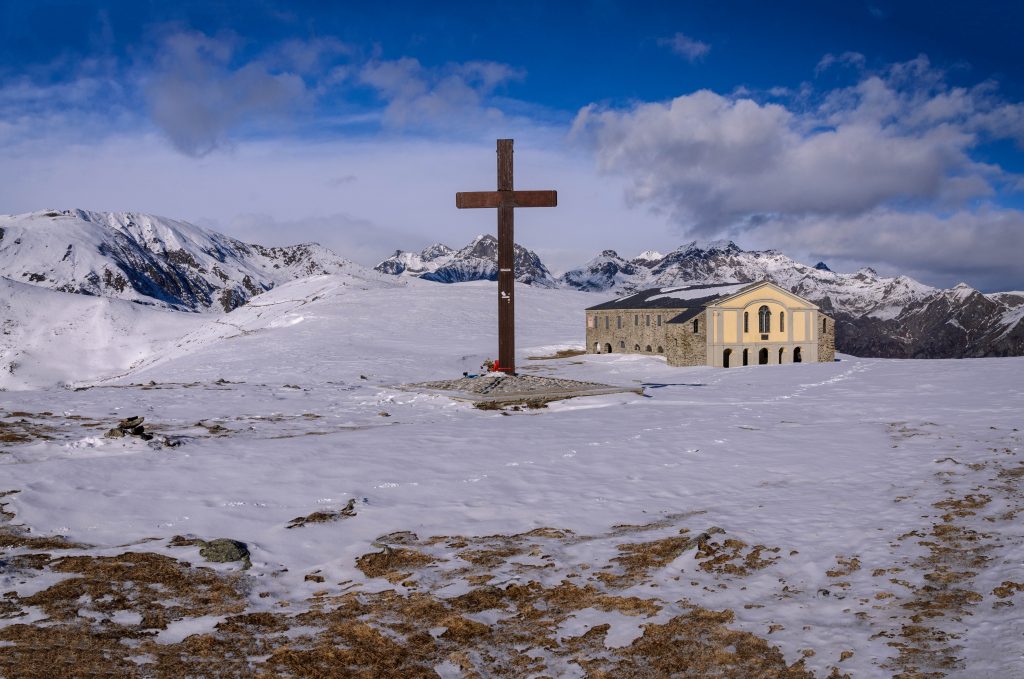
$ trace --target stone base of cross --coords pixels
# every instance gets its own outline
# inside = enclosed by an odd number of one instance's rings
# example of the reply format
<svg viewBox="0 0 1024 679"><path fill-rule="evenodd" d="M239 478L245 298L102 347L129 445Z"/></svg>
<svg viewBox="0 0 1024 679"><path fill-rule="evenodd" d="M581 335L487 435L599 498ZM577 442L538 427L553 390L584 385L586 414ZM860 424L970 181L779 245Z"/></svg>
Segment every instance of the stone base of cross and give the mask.
<svg viewBox="0 0 1024 679"><path fill-rule="evenodd" d="M514 209L518 207L557 207L557 192L553 190L533 191L517 191L513 189L513 139L498 139L497 144L497 191L465 192L456 193L456 208L498 208L498 359L493 370L515 374L514 285Z"/></svg>

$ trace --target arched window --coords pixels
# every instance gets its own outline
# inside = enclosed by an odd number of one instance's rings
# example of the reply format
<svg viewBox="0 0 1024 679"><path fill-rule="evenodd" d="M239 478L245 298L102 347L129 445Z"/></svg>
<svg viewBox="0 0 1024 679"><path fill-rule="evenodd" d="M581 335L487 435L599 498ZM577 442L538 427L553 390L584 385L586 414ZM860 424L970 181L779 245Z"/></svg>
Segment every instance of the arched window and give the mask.
<svg viewBox="0 0 1024 679"><path fill-rule="evenodd" d="M635 343L634 350L635 351L639 352L640 350L640 345Z"/></svg>
<svg viewBox="0 0 1024 679"><path fill-rule="evenodd" d="M601 349L600 344L599 342L595 342L594 345L594 353L598 354L601 353Z"/></svg>
<svg viewBox="0 0 1024 679"><path fill-rule="evenodd" d="M732 351L733 350L726 348L723 353L723 368L730 368L730 359Z"/></svg>
<svg viewBox="0 0 1024 679"><path fill-rule="evenodd" d="M771 313L769 309L765 304L760 307L758 314L759 316L759 329L760 333L766 333L770 332L770 325Z"/></svg>
<svg viewBox="0 0 1024 679"><path fill-rule="evenodd" d="M802 358L801 347L795 347L793 354L793 363L802 363Z"/></svg>
<svg viewBox="0 0 1024 679"><path fill-rule="evenodd" d="M657 353L664 353L664 350L662 346L658 346L657 349Z"/></svg>
<svg viewBox="0 0 1024 679"><path fill-rule="evenodd" d="M692 332L694 333L698 333L699 329L699 321L698 319L694 319L692 323Z"/></svg>
<svg viewBox="0 0 1024 679"><path fill-rule="evenodd" d="M780 332L784 332L785 330L785 316L784 312L780 312L779 323L779 328Z"/></svg>
<svg viewBox="0 0 1024 679"><path fill-rule="evenodd" d="M612 353L612 348L611 344L607 343L605 345L605 353Z"/></svg>
<svg viewBox="0 0 1024 679"><path fill-rule="evenodd" d="M744 312L744 318L743 316L744 322L743 324L744 328L744 333L750 332L749 331L749 314L748 312Z"/></svg>
<svg viewBox="0 0 1024 679"><path fill-rule="evenodd" d="M652 349L651 345L646 345L645 351L649 353L653 352L652 351Z"/></svg>
<svg viewBox="0 0 1024 679"><path fill-rule="evenodd" d="M749 364L748 359L748 349L744 347L742 354L742 364L743 366L747 366Z"/></svg>
<svg viewBox="0 0 1024 679"><path fill-rule="evenodd" d="M768 356L769 356L767 348L762 348L759 352L759 365L768 365Z"/></svg>
<svg viewBox="0 0 1024 679"><path fill-rule="evenodd" d="M778 363L781 364L783 363L784 352L784 348L780 348L779 350L778 357Z"/></svg>

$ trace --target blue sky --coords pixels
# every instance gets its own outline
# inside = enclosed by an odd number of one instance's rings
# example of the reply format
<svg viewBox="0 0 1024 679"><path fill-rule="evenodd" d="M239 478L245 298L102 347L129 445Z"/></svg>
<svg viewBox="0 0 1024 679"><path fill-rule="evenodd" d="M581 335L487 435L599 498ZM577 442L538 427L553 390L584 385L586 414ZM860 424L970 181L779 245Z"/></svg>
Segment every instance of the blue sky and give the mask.
<svg viewBox="0 0 1024 679"><path fill-rule="evenodd" d="M452 193L492 186L494 138L515 137L518 187L559 189L559 209L530 211L517 221L517 240L538 251L554 270L580 264L607 247L629 256L647 248L668 251L691 239L732 238L745 248L775 248L811 263L821 258L840 271L866 266L946 286L964 280L984 290L1024 288L1024 54L1014 33L1024 24L1024 7L1016 3L606 2L430 3L0 2L0 211L9 213L56 207L144 211L191 220L245 239L277 244L315 239L358 261L371 265L397 248L416 249L438 240L457 246L494 227L489 214L454 210Z"/></svg>

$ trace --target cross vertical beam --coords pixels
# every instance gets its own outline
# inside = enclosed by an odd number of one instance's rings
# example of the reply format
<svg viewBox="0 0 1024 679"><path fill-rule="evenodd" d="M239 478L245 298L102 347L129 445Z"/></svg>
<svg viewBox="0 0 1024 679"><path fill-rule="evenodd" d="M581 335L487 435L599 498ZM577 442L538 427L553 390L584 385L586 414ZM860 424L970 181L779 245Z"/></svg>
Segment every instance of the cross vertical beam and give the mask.
<svg viewBox="0 0 1024 679"><path fill-rule="evenodd" d="M498 294L498 366L500 370L511 374L515 372L514 257L514 206L503 204L498 209ZM498 139L497 144L497 188L499 192L513 192L513 139Z"/></svg>
<svg viewBox="0 0 1024 679"><path fill-rule="evenodd" d="M558 194L554 191L515 191L513 184L513 139L498 139L497 144L497 191L483 192L460 192L456 194L456 208L497 208L498 214L498 334L499 341L497 370L511 374L515 373L514 288L515 277L514 264L514 208L519 207L556 207Z"/></svg>

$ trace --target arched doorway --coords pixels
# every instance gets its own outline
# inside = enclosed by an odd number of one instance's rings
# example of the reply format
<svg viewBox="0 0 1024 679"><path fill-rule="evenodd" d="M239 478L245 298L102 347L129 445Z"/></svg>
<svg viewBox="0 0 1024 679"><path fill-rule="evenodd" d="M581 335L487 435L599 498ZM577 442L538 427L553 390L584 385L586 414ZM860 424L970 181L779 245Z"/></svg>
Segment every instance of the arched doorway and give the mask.
<svg viewBox="0 0 1024 679"><path fill-rule="evenodd" d="M733 350L726 348L723 353L723 368L730 368L730 359L732 351Z"/></svg>
<svg viewBox="0 0 1024 679"><path fill-rule="evenodd" d="M793 354L793 362L798 363L802 362L801 347L795 347Z"/></svg>
<svg viewBox="0 0 1024 679"><path fill-rule="evenodd" d="M758 365L768 365L768 348L762 348L759 352Z"/></svg>
<svg viewBox="0 0 1024 679"><path fill-rule="evenodd" d="M778 357L778 363L781 364L783 363L784 352L784 348L779 348Z"/></svg>
<svg viewBox="0 0 1024 679"><path fill-rule="evenodd" d="M593 347L594 353L600 354L601 352L601 347L599 342L595 342L594 345L594 349Z"/></svg>
<svg viewBox="0 0 1024 679"><path fill-rule="evenodd" d="M606 343L605 346L605 353L612 353L612 347L610 343Z"/></svg>
<svg viewBox="0 0 1024 679"><path fill-rule="evenodd" d="M749 365L749 361L748 356L749 356L747 348L744 348L742 354L742 364L743 366L747 366Z"/></svg>

